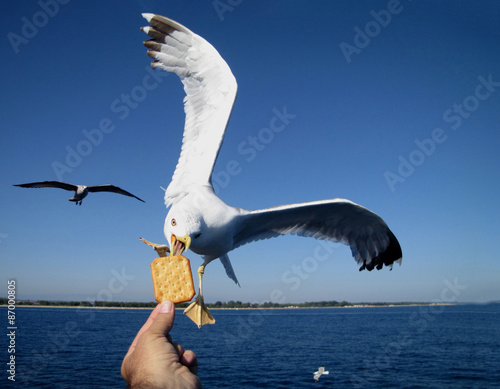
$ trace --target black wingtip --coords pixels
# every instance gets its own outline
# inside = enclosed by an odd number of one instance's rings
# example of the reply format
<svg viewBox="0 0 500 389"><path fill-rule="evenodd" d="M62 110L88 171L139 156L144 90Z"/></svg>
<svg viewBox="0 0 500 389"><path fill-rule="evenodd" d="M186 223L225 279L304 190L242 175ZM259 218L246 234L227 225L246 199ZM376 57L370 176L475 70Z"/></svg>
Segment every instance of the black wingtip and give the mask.
<svg viewBox="0 0 500 389"><path fill-rule="evenodd" d="M397 262L401 263L402 259L402 250L400 245L397 239L389 229L389 235L390 241L389 245L385 251L381 253L376 257L372 259L370 263L366 263L366 260L360 268L359 271L366 270L370 271L375 268L378 270L382 269L384 265L391 268L391 271L394 263Z"/></svg>

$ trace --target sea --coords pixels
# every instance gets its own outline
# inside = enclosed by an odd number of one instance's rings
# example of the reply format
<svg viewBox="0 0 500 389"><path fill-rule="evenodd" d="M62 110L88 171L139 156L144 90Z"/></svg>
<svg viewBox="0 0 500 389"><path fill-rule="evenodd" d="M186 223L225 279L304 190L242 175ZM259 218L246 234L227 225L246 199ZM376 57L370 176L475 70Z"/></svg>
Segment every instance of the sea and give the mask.
<svg viewBox="0 0 500 389"><path fill-rule="evenodd" d="M204 388L500 388L500 304L479 305L444 305L361 308L212 310L216 323L199 329L178 309L172 334L173 340L198 354L199 374ZM3 367L0 379L0 388L126 388L120 373L121 362L137 332L149 316L151 309L108 309L15 307L15 329L10 329L7 307L0 307L0 316L5 334L1 342L0 357ZM8 362L10 355L15 355L15 381L9 380ZM315 382L312 374L322 365L330 372ZM8 351L13 343L15 354Z"/></svg>

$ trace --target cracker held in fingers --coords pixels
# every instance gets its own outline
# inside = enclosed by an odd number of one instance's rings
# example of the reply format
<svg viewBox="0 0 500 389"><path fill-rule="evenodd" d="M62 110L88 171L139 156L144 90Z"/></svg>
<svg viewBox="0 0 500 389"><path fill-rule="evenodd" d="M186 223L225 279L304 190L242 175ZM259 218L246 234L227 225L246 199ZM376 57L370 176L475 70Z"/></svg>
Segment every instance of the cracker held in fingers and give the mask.
<svg viewBox="0 0 500 389"><path fill-rule="evenodd" d="M170 300L175 303L178 303L190 301L194 296L195 292L190 264L188 259L181 255L156 258L151 264L151 271L155 296L155 300L160 303L165 300Z"/></svg>

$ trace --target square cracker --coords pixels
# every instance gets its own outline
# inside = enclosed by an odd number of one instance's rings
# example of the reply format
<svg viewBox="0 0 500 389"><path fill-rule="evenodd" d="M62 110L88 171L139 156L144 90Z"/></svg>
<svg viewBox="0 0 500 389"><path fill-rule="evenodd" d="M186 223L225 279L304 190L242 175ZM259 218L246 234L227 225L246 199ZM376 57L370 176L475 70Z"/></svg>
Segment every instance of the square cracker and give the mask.
<svg viewBox="0 0 500 389"><path fill-rule="evenodd" d="M151 264L151 269L155 299L159 303L167 299L177 303L190 301L194 297L195 292L189 259L181 255L177 256L172 256L156 258Z"/></svg>

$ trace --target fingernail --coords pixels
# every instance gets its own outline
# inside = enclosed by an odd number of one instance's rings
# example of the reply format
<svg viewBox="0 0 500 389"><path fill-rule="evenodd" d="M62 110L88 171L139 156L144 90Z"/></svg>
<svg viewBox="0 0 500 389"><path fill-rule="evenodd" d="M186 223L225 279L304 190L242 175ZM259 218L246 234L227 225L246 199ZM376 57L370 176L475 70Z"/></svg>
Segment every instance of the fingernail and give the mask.
<svg viewBox="0 0 500 389"><path fill-rule="evenodd" d="M173 303L169 300L162 302L160 308L160 313L169 313L172 311L173 307Z"/></svg>

